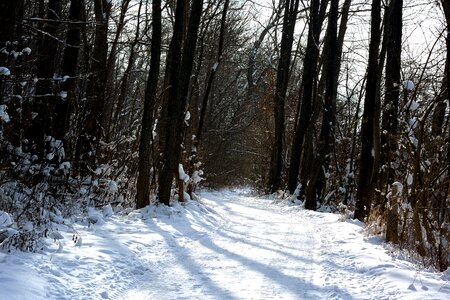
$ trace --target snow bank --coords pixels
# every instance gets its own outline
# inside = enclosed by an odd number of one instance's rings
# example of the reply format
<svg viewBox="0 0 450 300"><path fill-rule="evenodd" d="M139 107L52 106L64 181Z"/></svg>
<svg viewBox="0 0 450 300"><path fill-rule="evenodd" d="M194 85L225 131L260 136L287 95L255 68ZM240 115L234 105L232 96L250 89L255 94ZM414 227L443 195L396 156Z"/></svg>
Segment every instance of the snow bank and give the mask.
<svg viewBox="0 0 450 300"><path fill-rule="evenodd" d="M401 259L393 257L380 238L366 236L361 222L352 220L342 221L337 214L313 212L299 207L274 202L272 197L261 198L243 190L202 193L201 201L189 201L183 204L176 203L172 206L153 205L125 214L110 214L110 207L105 207L100 211L90 207L88 213L95 226L80 221L74 223L64 231L57 231L63 238L56 243L49 238L49 247L38 254L20 253L0 254L0 299L143 299L382 299L448 299L450 289L448 273L435 273Z"/></svg>

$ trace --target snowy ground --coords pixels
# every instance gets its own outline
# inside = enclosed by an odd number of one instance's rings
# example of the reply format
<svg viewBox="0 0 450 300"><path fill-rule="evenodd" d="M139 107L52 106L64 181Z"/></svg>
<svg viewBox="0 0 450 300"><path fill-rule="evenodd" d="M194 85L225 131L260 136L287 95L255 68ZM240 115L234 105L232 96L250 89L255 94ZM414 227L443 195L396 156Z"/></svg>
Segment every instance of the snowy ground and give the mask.
<svg viewBox="0 0 450 300"><path fill-rule="evenodd" d="M152 207L125 216L115 215L88 227L74 223L74 229L82 236L82 242L75 246L70 232L65 233L62 247L54 246L52 250L39 254L16 253L11 255L0 254L0 299L187 299L450 299L450 273L432 273L408 262L391 257L378 238L365 237L360 223L351 221L340 222L339 215L306 211L298 207L274 204L272 200L256 198L242 192L222 192L202 193L201 205L191 200L185 207Z"/></svg>

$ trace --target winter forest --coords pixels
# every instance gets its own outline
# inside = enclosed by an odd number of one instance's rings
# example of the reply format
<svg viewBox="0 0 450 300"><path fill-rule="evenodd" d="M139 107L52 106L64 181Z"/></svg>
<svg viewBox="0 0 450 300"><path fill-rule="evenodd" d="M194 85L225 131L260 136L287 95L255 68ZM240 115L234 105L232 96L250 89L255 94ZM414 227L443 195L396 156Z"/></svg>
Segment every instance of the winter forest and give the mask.
<svg viewBox="0 0 450 300"><path fill-rule="evenodd" d="M270 236L270 231L257 230L260 223L275 222L291 247L305 250L303 243L317 243L317 239L306 239L300 228L289 230L276 222L307 227L313 237L316 230L330 235L319 242L328 255L338 256L338 240L344 226L358 224L357 235L381 238L376 246L401 256L447 281L441 293L409 299L442 299L449 289L450 194L450 0L49 0L0 0L0 255L0 300L20 295L20 287L3 295L2 269L15 271L11 256L24 257L40 272L44 269L31 257L48 253L65 253L67 257L82 250L90 235L100 238L121 230L157 232L177 246L173 253L185 258L183 240L188 238L205 248L202 260L215 251L260 271L280 285L296 282L292 276L219 247L223 224L255 225L253 235ZM126 284L149 277L143 262L127 277L117 275L118 289L73 297L60 291L41 295L37 290L21 299L125 299ZM247 294L235 294L200 279L197 294L184 285L166 299L270 299L265 289L257 296L248 288ZM369 299L367 295L339 287L333 292L316 289L306 281L298 286L320 294L301 294L295 289L271 290L273 299ZM155 253L171 250L151 246L127 251L147 251L148 270L168 270L154 267ZM153 298L135 295L128 299L164 299L154 291L166 289L152 284ZM404 294L374 294L375 299L403 299ZM428 292L432 283L407 287L409 291ZM335 215L337 225L322 225ZM118 255L106 246L102 255ZM314 272L333 270L331 263ZM199 231L216 236L203 239ZM334 280L348 280L339 272ZM112 258L112 268L123 268ZM168 223L181 228L174 233ZM148 227L139 228L147 217ZM193 259L189 268L200 264ZM346 264L353 259L347 252ZM69 263L58 261L61 268Z"/></svg>

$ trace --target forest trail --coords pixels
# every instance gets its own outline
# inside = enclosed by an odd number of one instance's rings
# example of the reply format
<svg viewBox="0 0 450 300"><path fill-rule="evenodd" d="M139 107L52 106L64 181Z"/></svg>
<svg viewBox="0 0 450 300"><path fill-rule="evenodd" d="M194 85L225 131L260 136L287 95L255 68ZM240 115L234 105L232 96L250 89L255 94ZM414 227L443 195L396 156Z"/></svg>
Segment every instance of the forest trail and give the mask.
<svg viewBox="0 0 450 300"><path fill-rule="evenodd" d="M340 215L307 211L299 207L274 203L271 199L255 197L243 191L203 192L200 202L190 201L185 206L175 205L170 208L162 206L153 206L123 216L115 215L88 228L77 225L77 229L83 238L83 245L76 247L68 243L57 252L36 258L29 254L17 257L2 257L7 266L16 263L16 270L32 280L34 275L39 279L30 292L33 297L27 298L26 287L21 291L23 296L14 299L254 299L446 299L450 293L449 273L434 273L420 269L409 262L391 257L383 247L379 238L365 237L360 222L338 220ZM4 289L1 282L4 275L0 270L0 289Z"/></svg>

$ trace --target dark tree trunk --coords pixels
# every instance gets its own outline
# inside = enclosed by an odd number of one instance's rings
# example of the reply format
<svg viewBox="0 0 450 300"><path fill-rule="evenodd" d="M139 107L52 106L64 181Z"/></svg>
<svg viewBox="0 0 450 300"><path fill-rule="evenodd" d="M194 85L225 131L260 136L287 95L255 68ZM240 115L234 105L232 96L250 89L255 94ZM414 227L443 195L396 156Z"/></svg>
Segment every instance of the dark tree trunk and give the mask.
<svg viewBox="0 0 450 300"><path fill-rule="evenodd" d="M297 186L300 163L304 138L310 122L310 116L312 112L312 103L315 87L315 83L317 79L317 64L319 56L319 40L321 28L320 15L319 17L320 0L312 0L310 8L309 28L307 46L304 60L304 64L302 80L302 93L300 98L301 104L299 119L296 124L294 136L292 143L288 179L288 189L290 193L294 192ZM322 1L323 6L326 1Z"/></svg>
<svg viewBox="0 0 450 300"><path fill-rule="evenodd" d="M309 182L306 188L306 195L305 208L315 210L317 204L316 188L320 177L324 176L323 172L327 167L328 157L332 148L332 138L334 134L336 97L337 90L336 88L339 74L336 69L340 59L335 51L339 48L337 40L338 36L337 27L339 0L331 0L328 22L327 37L329 40L328 44L329 46L326 55L325 66L325 92L323 112L323 117L320 135L317 148L317 154L314 160Z"/></svg>
<svg viewBox="0 0 450 300"><path fill-rule="evenodd" d="M272 154L269 175L269 180L267 184L267 188L268 192L273 193L282 187L282 177L281 179L283 164L282 156L283 154L283 145L285 126L284 122L285 114L284 104L288 86L292 47L294 38L293 37L299 5L299 0L286 0L281 42L280 56L278 64L276 88L274 98L275 105L274 109L275 131L275 136L274 143L272 147Z"/></svg>
<svg viewBox="0 0 450 300"><path fill-rule="evenodd" d="M112 43L110 52L109 56L107 60L107 65L105 77L105 104L103 105L102 120L102 127L104 131L104 136L105 142L110 142L110 129L115 97L114 96L116 91L117 91L114 87L114 73L116 65L117 54L117 50L119 42L119 39L125 26L125 19L128 8L131 0L123 0L121 6L121 10L118 23L113 42Z"/></svg>
<svg viewBox="0 0 450 300"><path fill-rule="evenodd" d="M382 147L380 161L381 167L380 186L384 192L387 190L387 186L395 180L395 172L393 164L395 159L395 153L397 149L398 131L398 117L399 101L401 85L401 47L402 25L402 12L403 0L391 0L388 9L388 16L386 31L387 39L386 50L387 55L386 60L385 91L384 110L382 118L381 143Z"/></svg>
<svg viewBox="0 0 450 300"><path fill-rule="evenodd" d="M158 198L159 202L169 206L170 202L170 193L174 175L179 180L178 171L178 166L181 156L182 131L184 120L184 115L190 79L192 71L194 56L197 41L198 29L202 10L203 0L193 0L192 6L190 12L188 30L184 47L182 52L181 49L184 23L183 19L184 5L184 0L178 0L175 15L175 23L173 33L171 54L167 61L170 66L170 82L168 103L167 107L163 107L167 110L165 128L161 129L165 131L164 149L162 155L162 165L159 180L159 189ZM181 193L179 196L181 201L183 196ZM180 58L182 54L182 59L180 65Z"/></svg>
<svg viewBox="0 0 450 300"><path fill-rule="evenodd" d="M6 48L5 49L8 54L10 49L6 45L7 42L11 42L10 48L14 39L18 38L16 32L17 24L21 24L23 16L18 12L23 6L23 0L2 0L0 3L0 18L1 22L0 31L0 49ZM0 66L7 67L8 55L1 51L0 54Z"/></svg>
<svg viewBox="0 0 450 300"><path fill-rule="evenodd" d="M144 109L142 121L140 140L139 153L138 174L136 204L137 208L141 208L149 204L151 169L151 149L152 129L154 121L154 113L159 75L161 50L161 33L162 29L161 18L161 0L153 0L152 5L152 34L151 55L150 68L147 81L144 104Z"/></svg>
<svg viewBox="0 0 450 300"><path fill-rule="evenodd" d="M141 12L142 8L143 0L140 0L139 2L137 14L136 27L135 37L133 41L130 46L130 52L127 64L127 66L120 83L119 94L117 98L117 102L116 106L112 120L112 124L119 127L124 126L123 118L121 118L128 94L128 90L130 78L130 75L135 65L137 54L137 50L136 48L139 42L140 38L140 32ZM123 132L115 130L113 133L117 134L121 134Z"/></svg>
<svg viewBox="0 0 450 300"><path fill-rule="evenodd" d="M442 83L441 91L436 100L437 103L433 113L432 122L432 135L436 137L442 135L442 128L444 124L445 117L445 113L447 106L446 101L448 98L449 93L447 87L447 79L449 76L449 62L447 57L445 65L444 76Z"/></svg>
<svg viewBox="0 0 450 300"><path fill-rule="evenodd" d="M205 93L203 97L200 111L200 115L197 130L194 141L192 146L191 155L189 159L189 173L191 177L194 171L194 167L200 143L203 130L204 123L206 116L206 111L210 94L217 69L220 65L222 59L224 44L226 24L226 20L229 4L229 0L225 0L224 7L222 11L221 25L220 29L218 50L216 63L212 67L209 75ZM189 193L192 198L193 189L194 187L192 181L189 186Z"/></svg>
<svg viewBox="0 0 450 300"><path fill-rule="evenodd" d="M450 131L449 129L446 143L447 145L447 181L443 192L439 200L439 217L443 225L439 226L440 230L439 234L440 240L438 252L439 258L439 269L444 272L448 267L449 263L448 252L448 246L446 250L445 243L445 238L446 230L444 225L446 221L449 218L448 213L449 213L448 206L448 196L450 193ZM445 16L447 29L446 46L446 67L445 82L447 93L447 95L450 95L450 74L448 73L450 68L450 2L447 0L442 0L442 3Z"/></svg>
<svg viewBox="0 0 450 300"><path fill-rule="evenodd" d="M395 179L395 162L399 136L398 127L399 101L401 85L401 49L402 27L402 14L403 0L391 0L389 7L389 11L386 31L387 37L386 77L385 79L386 91L384 104L385 110L382 117L381 143L382 147L381 152L381 184L380 186L382 191L387 191L388 185L392 183ZM396 241L388 231L396 229L397 222L386 228L387 231L386 236L391 238L392 242Z"/></svg>
<svg viewBox="0 0 450 300"><path fill-rule="evenodd" d="M81 135L77 142L75 158L75 166L81 174L87 174L90 168L94 168L98 157L98 150L99 142L102 136L103 128L101 127L103 114L102 114L105 101L105 87L107 62L108 44L107 36L108 32L108 26L111 4L108 0L94 0L94 10L96 23L95 30L95 36L90 73L88 80L86 93L87 109L87 115L81 130Z"/></svg>
<svg viewBox="0 0 450 300"><path fill-rule="evenodd" d="M11 75L14 76L15 81L12 93L20 95L23 90L21 83L23 76L23 55L15 59L12 51L21 52L23 48L22 29L22 24L24 12L24 0L6 0L0 2L0 18L1 22L0 29L0 67L5 67L9 69ZM3 134L3 138L15 146L19 146L22 142L22 134L24 126L22 118L22 105L21 101L10 101L11 92L8 88L7 80L12 78L10 76L0 75L0 105L6 104L9 115L11 120L8 125L4 127L0 123L0 130ZM0 161L7 156L2 153L3 148L0 152Z"/></svg>
<svg viewBox="0 0 450 300"><path fill-rule="evenodd" d="M27 133L27 138L34 143L36 147L34 152L41 158L43 158L44 152L44 140L45 136L51 136L60 140L64 137L55 135L58 131L54 126L54 121L59 113L59 107L65 99L61 99L57 94L54 76L57 70L56 61L58 46L56 38L60 24L58 21L61 17L62 5L62 0L52 0L48 2L47 19L51 21L45 23L43 30L47 33L43 36L37 50L38 54L37 68L36 75L39 79L36 86L35 98L32 105L32 113L38 113L34 118L30 117L32 123L30 129Z"/></svg>
<svg viewBox="0 0 450 300"><path fill-rule="evenodd" d="M66 154L70 157L72 156L73 146L70 138L65 137L65 134L69 131L70 121L70 114L73 110L73 106L77 98L76 83L77 68L78 64L79 50L81 43L81 24L77 24L75 23L83 21L84 12L84 0L70 0L69 19L72 23L68 23L68 30L66 34L66 46L64 50L63 57L61 75L66 78L61 87L63 91L67 92L67 99L64 101L58 101L57 113L54 120L55 138L63 140Z"/></svg>
<svg viewBox="0 0 450 300"><path fill-rule="evenodd" d="M381 41L381 0L373 0L371 12L371 39L369 49L369 59L367 73L367 80L363 114L361 128L361 142L360 165L356 198L355 218L363 221L368 215L370 211L372 197L373 197L374 184L372 176L374 165L374 126L377 121L375 118L375 107L377 94L378 76L378 65L379 49Z"/></svg>

